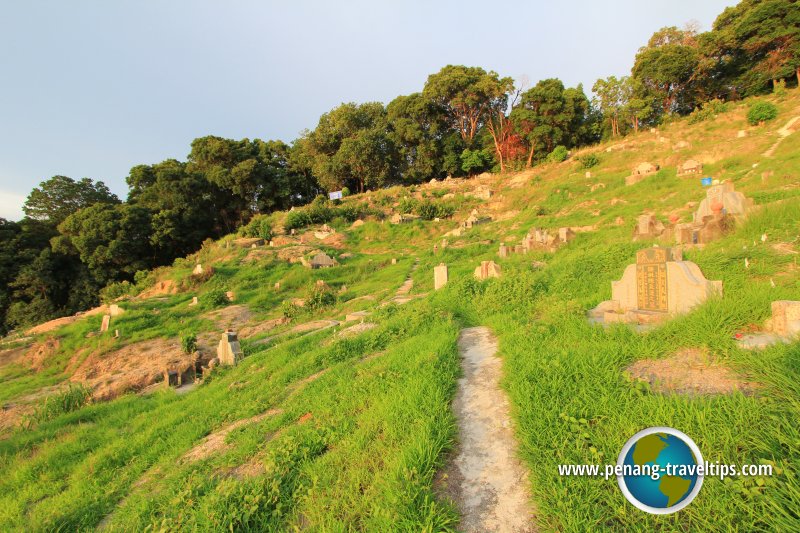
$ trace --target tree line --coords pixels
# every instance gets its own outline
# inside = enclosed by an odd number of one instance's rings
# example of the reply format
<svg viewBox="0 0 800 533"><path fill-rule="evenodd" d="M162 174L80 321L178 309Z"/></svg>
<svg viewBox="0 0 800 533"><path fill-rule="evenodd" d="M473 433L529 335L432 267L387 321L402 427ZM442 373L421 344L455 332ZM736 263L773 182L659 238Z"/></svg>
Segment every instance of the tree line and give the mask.
<svg viewBox="0 0 800 533"><path fill-rule="evenodd" d="M636 54L630 76L597 79L589 99L582 86L566 87L560 79L543 79L531 87L480 67L449 65L430 75L419 92L398 97L390 102L345 103L322 115L316 127L292 142L227 139L211 136L194 139L186 161L171 159L155 164L134 166L127 177L128 198L121 202L101 181L54 176L30 192L24 206L25 218L17 223L0 218L0 332L76 312L98 303L99 291L108 284L136 278L136 273L167 264L196 250L204 240L231 233L255 216L307 203L325 191L363 191L395 184L410 184L489 171L504 172L532 166L550 157L563 158L567 150L629 133L693 111L708 102L733 100L800 83L800 6L797 0L745 0L721 13L710 31L701 33L694 26L661 28Z"/></svg>

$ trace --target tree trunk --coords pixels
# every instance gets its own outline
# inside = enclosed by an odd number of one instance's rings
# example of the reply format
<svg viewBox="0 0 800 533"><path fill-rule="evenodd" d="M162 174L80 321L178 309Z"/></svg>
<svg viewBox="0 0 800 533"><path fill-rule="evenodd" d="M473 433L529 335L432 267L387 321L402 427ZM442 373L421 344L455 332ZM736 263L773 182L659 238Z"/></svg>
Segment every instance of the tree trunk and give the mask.
<svg viewBox="0 0 800 533"><path fill-rule="evenodd" d="M635 133L638 133L639 129L639 118L634 116L633 122L634 130Z"/></svg>
<svg viewBox="0 0 800 533"><path fill-rule="evenodd" d="M527 160L526 167L526 168L530 168L532 165L532 160L534 153L535 145L532 141L531 146Z"/></svg>
<svg viewBox="0 0 800 533"><path fill-rule="evenodd" d="M799 65L796 69L796 75L798 83L798 88L800 88L800 67Z"/></svg>

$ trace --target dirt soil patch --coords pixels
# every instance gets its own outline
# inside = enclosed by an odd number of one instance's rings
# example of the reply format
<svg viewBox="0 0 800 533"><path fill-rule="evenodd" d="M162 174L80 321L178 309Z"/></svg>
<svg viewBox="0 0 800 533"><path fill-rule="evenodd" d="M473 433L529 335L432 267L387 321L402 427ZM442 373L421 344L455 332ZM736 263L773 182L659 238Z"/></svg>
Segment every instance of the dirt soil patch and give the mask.
<svg viewBox="0 0 800 533"><path fill-rule="evenodd" d="M164 280L156 282L154 286L144 291L137 296L137 299L146 299L159 296L171 295L178 293L178 288L173 280Z"/></svg>
<svg viewBox="0 0 800 533"><path fill-rule="evenodd" d="M242 419L232 423L208 435L197 445L188 451L180 460L184 462L195 462L209 457L214 454L223 452L230 447L225 441L228 434L238 428L250 424L256 423L268 417L274 416L282 412L278 409L271 409L258 415L246 419Z"/></svg>
<svg viewBox="0 0 800 533"><path fill-rule="evenodd" d="M311 253L315 248L311 246L301 245L279 249L277 252L277 257L281 260L291 262L299 262L300 258Z"/></svg>
<svg viewBox="0 0 800 533"><path fill-rule="evenodd" d="M231 327L235 329L239 326L245 324L250 321L253 315L247 306L243 305L232 305L206 313L202 317L214 321L219 328L224 329Z"/></svg>
<svg viewBox="0 0 800 533"><path fill-rule="evenodd" d="M517 457L517 447L512 428L509 412L509 401L499 386L502 370L502 361L496 356L497 342L486 327L462 329L458 344L462 359L463 377L459 379L457 392L453 407L459 426L459 444L445 471L439 473L436 485L441 494L455 502L461 513L460 530L467 532L501 531L522 533L535 531L526 469Z"/></svg>
<svg viewBox="0 0 800 533"><path fill-rule="evenodd" d="M61 384L52 386L40 388L24 396L18 397L0 407L0 438L6 437L9 430L19 425L24 416L32 414L37 406L48 396L58 393L68 388L67 384Z"/></svg>
<svg viewBox="0 0 800 533"><path fill-rule="evenodd" d="M627 368L627 372L632 378L648 382L656 392L673 393L692 395L730 394L737 390L745 394L751 394L759 388L759 384L746 380L724 364L714 361L705 350L690 348L681 350L673 356L663 359L649 359L637 361Z"/></svg>
<svg viewBox="0 0 800 533"><path fill-rule="evenodd" d="M59 339L52 337L40 342L38 342L32 345L25 355L24 362L33 370L38 372L44 368L48 360L58 351L60 344Z"/></svg>
<svg viewBox="0 0 800 533"><path fill-rule="evenodd" d="M247 338L274 329L279 326L287 324L290 319L283 317L268 320L241 327L239 330L239 338Z"/></svg>
<svg viewBox="0 0 800 533"><path fill-rule="evenodd" d="M182 372L195 365L194 356L183 353L178 342L161 339L154 339L129 345L113 352L102 354L92 353L79 365L70 379L75 382L81 382L93 388L93 399L104 400L112 399L128 391L140 391L148 386L163 380L163 374L166 369Z"/></svg>
<svg viewBox="0 0 800 533"><path fill-rule="evenodd" d="M338 337L342 338L346 337L355 336L372 329L378 326L374 323L364 322L344 329L338 333Z"/></svg>

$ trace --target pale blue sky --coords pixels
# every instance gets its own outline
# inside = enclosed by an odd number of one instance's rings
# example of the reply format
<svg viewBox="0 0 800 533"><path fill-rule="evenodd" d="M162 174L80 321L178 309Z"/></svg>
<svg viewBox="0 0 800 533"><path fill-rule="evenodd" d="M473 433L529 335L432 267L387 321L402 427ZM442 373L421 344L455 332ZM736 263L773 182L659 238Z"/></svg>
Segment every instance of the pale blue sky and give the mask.
<svg viewBox="0 0 800 533"><path fill-rule="evenodd" d="M637 49L660 27L698 21L704 31L732 0L513 1L498 3L484 1L239 1L0 1L0 217L19 219L23 200L36 184L56 174L102 180L123 199L128 194L124 179L132 165L172 158L185 159L192 139L209 134L231 137L293 140L305 128L314 128L320 115L343 101L389 101L397 95L420 91L428 75L451 63L479 66L519 79L524 75L532 82L555 76L572 85L583 82L588 92L596 78L628 73Z"/></svg>

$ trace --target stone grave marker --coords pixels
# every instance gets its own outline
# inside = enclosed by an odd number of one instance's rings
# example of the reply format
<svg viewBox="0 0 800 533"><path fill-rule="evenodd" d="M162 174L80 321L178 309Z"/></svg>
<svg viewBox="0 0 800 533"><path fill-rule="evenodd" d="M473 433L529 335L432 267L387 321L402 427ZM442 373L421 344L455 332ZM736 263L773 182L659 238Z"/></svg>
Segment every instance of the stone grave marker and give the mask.
<svg viewBox="0 0 800 533"><path fill-rule="evenodd" d="M602 303L589 314L593 317L606 322L651 323L658 322L671 315L685 313L715 295L722 295L722 281L708 281L695 263L683 261L679 249L653 247L637 251L636 263L627 267L621 280L612 282L612 300Z"/></svg>
<svg viewBox="0 0 800 533"><path fill-rule="evenodd" d="M752 199L748 199L740 192L735 191L733 183L726 181L719 184L709 187L706 192L706 197L699 205L697 210L694 214L693 219L695 223L702 223L705 217L714 215L715 209L725 215L729 215L739 217L744 217L753 204Z"/></svg>
<svg viewBox="0 0 800 533"><path fill-rule="evenodd" d="M800 301L781 300L772 302L771 306L772 310L771 329L775 334L786 337L792 337L800 334Z"/></svg>
<svg viewBox="0 0 800 533"><path fill-rule="evenodd" d="M575 235L574 231L568 227L559 228L559 241L562 243L567 243L574 239Z"/></svg>
<svg viewBox="0 0 800 533"><path fill-rule="evenodd" d="M217 348L217 356L221 364L226 365L235 365L244 357L239 343L237 334L233 330L228 330L222 334L222 336Z"/></svg>
<svg viewBox="0 0 800 533"><path fill-rule="evenodd" d="M501 267L492 261L482 261L480 266L477 267L474 272L475 277L480 280L485 280L491 278L499 278L501 274Z"/></svg>
<svg viewBox="0 0 800 533"><path fill-rule="evenodd" d="M636 226L634 230L633 237L633 241L658 238L665 232L665 226L654 215L648 214L643 214L638 217Z"/></svg>
<svg viewBox="0 0 800 533"><path fill-rule="evenodd" d="M107 314L103 316L100 331L101 333L104 332L108 331L110 324L111 318L111 314Z"/></svg>
<svg viewBox="0 0 800 533"><path fill-rule="evenodd" d="M448 269L447 264L441 263L439 265L434 267L434 289L438 290L446 285L448 281Z"/></svg>

